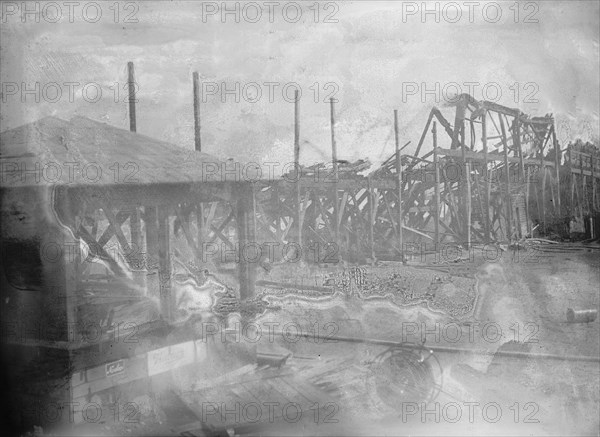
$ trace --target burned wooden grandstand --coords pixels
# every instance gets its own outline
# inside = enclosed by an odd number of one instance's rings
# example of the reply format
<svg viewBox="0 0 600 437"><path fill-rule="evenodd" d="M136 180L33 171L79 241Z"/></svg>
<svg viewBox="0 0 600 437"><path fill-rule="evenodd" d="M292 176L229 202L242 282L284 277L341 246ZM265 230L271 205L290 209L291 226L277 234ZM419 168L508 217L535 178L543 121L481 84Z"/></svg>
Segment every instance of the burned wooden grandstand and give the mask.
<svg viewBox="0 0 600 437"><path fill-rule="evenodd" d="M374 171L367 160L350 163L337 159L334 105L331 101L332 162L306 167L300 166L299 98L295 103L295 162L290 173L274 179L247 180L240 172L229 177L222 171L230 165L200 151L198 83L194 74L196 130L196 152L190 151L135 133L135 105L130 103L131 133L81 117L66 121L51 117L2 133L2 201L5 224L2 237L11 254L2 261L8 268L8 289L40 289L42 282L55 288L65 300L64 323L75 322L77 295L102 276L79 270L86 256L101 258L114 277L136 276L139 286L160 288L158 313L166 320L172 320L174 303L171 288L174 262L180 261L200 273L206 268L219 269L230 260L237 261L235 285L242 300L254 294L255 269L283 259L316 263L371 263L378 259L400 259L416 251L438 251L443 243L470 244L511 243L533 235L534 228L542 236L547 228L558 229L575 214L585 217L590 234L597 231L598 200L597 181L600 176L598 148L578 144L560 148L552 116L530 117L520 111L488 102L479 102L467 95L457 97L453 124L436 108L432 109L414 153L404 153L398 133L398 112L393 112L396 152ZM41 253L36 273L27 282L15 271ZM190 249L184 254L171 250L173 238L182 238ZM278 244L286 249L268 252L262 249L265 242ZM59 329L56 339L66 335L66 324ZM259 246L258 251L248 252L248 244ZM13 305L20 306L19 298L12 297ZM81 241L88 248L85 254L80 249ZM152 271L158 272L152 280L146 274Z"/></svg>
<svg viewBox="0 0 600 437"><path fill-rule="evenodd" d="M331 162L300 166L300 99L290 109L290 122L295 113L295 160L293 170L280 178L249 180L240 175L229 180L220 171L229 164L202 152L199 120L198 77L194 75L195 152L136 133L134 103L130 105L131 125L130 132L80 117L67 121L51 117L1 133L2 199L2 321L15 330L7 336L16 356L21 354L30 369L37 361L28 348L41 348L43 357L69 363L70 385L59 394L77 402L104 385L88 379L87 369L122 359L124 349L103 350L104 355L90 358L90 348L102 348L121 334L108 329L118 320L128 320L149 333L182 322L180 299L174 289L178 270L186 269L206 282L215 271L228 277L222 291L243 303L255 297L257 271L277 262L368 264L380 260L405 260L414 252L438 252L445 243L468 247L475 244L512 244L534 235L564 232L565 223L575 214L585 219L591 237L598 234L600 155L597 148L579 144L566 146L558 143L553 116L531 117L520 111L463 95L456 98L454 117L449 119L437 108L432 109L413 154L404 152L408 139L399 138L397 110L393 114L396 152L375 170L367 160L350 163L337 159L335 104L331 102ZM160 339L138 349L130 364L154 350L194 338ZM100 327L100 340L91 345L72 341L91 327ZM209 295L201 311L210 312L215 303ZM266 253L264 243L286 248ZM126 380L141 379L142 372L128 374ZM85 263L86 259L98 259L99 263Z"/></svg>

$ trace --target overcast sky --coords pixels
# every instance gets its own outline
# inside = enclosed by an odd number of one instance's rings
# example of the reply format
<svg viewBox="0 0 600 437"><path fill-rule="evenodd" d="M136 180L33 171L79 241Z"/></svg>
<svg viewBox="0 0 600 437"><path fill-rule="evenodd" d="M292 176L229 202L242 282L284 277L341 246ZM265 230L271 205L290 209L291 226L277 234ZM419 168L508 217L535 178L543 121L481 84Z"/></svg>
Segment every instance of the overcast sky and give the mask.
<svg viewBox="0 0 600 437"><path fill-rule="evenodd" d="M63 4L59 21L56 7L38 3L40 14L36 17L35 2L28 5L33 13L21 18L21 3L2 3L1 46L1 78L3 90L0 129L6 130L50 114L65 119L80 115L128 129L126 94L127 61L134 61L138 91L137 122L138 132L191 149L193 145L192 71L198 71L203 82L202 127L203 150L221 158L234 157L241 160L290 160L293 154L293 106L290 102L296 82L302 90L301 113L302 162L326 161L330 155L329 106L325 101L332 93L337 100L338 155L345 159L369 158L377 162L393 153L392 110L399 109L401 141L416 144L431 107L440 106L449 119L454 119L446 101L458 90L536 115L555 114L560 139L597 136L599 115L599 6L597 1L533 2L474 2L437 2L439 13L424 14L420 2L304 2L299 12L291 2L239 4L239 14L222 15L221 2L122 2L117 15L112 2L101 3L101 18L91 2L81 2L71 10ZM39 104L34 93L22 95L23 83L32 90L39 83ZM222 96L222 85L235 92ZM258 18L256 4L263 6ZM427 6L435 12L435 1ZM55 83L62 89L58 98Z"/></svg>

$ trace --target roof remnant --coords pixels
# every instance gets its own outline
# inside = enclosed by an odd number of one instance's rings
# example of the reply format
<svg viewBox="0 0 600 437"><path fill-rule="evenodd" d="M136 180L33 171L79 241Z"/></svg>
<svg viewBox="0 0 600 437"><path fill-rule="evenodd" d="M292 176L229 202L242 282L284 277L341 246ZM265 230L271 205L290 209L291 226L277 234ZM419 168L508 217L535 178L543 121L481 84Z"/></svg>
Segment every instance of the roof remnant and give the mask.
<svg viewBox="0 0 600 437"><path fill-rule="evenodd" d="M205 153L198 152L82 117L76 117L68 121L52 116L0 133L0 183L1 187L72 185L107 185L200 182L207 167L220 167L224 164L217 158Z"/></svg>

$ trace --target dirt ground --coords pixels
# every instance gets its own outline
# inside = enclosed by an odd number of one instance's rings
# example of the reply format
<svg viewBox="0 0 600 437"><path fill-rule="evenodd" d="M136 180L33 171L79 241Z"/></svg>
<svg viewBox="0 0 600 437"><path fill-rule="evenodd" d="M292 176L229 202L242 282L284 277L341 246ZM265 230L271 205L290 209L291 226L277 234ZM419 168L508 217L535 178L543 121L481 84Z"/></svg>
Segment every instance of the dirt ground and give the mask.
<svg viewBox="0 0 600 437"><path fill-rule="evenodd" d="M205 366L174 370L152 382L153 392L173 394L197 415L201 414L193 400L195 387L257 360L257 354L292 355L278 370L302 386L307 369L334 364L335 390L326 389L318 402L332 402L337 407L329 412L329 420L315 420L314 410L297 421L281 421L246 432L264 435L552 435L598 435L600 411L599 322L567 323L566 309L599 309L600 250L578 251L539 253L534 257L518 257L506 250L500 259L490 263L478 255L458 263L436 264L415 259L406 265L391 263L363 267L361 279L356 280L356 271L349 266L326 269L299 265L277 267L261 280L288 281L291 285L277 289L261 287L258 295L269 304L264 312L251 320L258 327L272 326L289 334L269 336L263 330L258 341L235 341L210 343ZM424 344L423 350L433 350L433 355L422 359L430 360L433 378L431 396L426 399L406 398L394 405L386 401L380 382L368 367L388 346L366 341L335 341L334 336ZM166 398L161 403L151 396L140 423L106 425L101 434L120 435L174 435L181 432L164 411ZM301 291L298 286L330 287L330 292ZM73 431L97 435L97 429L88 424ZM269 402L268 391L256 401ZM308 335L304 338L294 335L298 330ZM191 433L202 436L202 429Z"/></svg>
<svg viewBox="0 0 600 437"><path fill-rule="evenodd" d="M417 413L404 418L396 412L379 411L371 414L367 424L350 426L350 433L365 435L370 433L392 435L599 435L600 400L598 355L600 334L597 320L591 323L567 323L566 309L599 309L600 259L598 251L564 253L539 253L532 257L518 257L506 251L498 262L487 262L478 258L462 264L460 277L453 276L432 300L405 306L391 298L374 302L353 297L317 311L313 305L289 298L278 316L301 322L310 319L323 323L333 319L339 327L339 335L404 341L425 338L427 346L477 350L475 354L438 352L445 378L440 395L432 404L420 405ZM383 349L366 344L352 345L341 343L325 345L322 355L370 356ZM476 282L476 301L469 312L457 316L437 302L440 293L447 293L446 297L469 306L471 279ZM549 354L557 357L521 358L494 356L498 350L512 350L534 354ZM311 343L284 345L297 353L310 354L316 348ZM431 278L422 272L412 284L423 292ZM411 276L412 267L386 266L403 276ZM454 422L450 411L456 404L460 407L462 418ZM441 410L440 414L421 415L423 408L435 409L436 402ZM360 405L356 410L348 403L348 416L364 415ZM469 408L465 401L478 403L469 418ZM596 358L593 362L577 361L581 356ZM496 423L492 411L499 411L501 418ZM457 334L458 325L462 328L462 335ZM444 418L444 406L449 416Z"/></svg>

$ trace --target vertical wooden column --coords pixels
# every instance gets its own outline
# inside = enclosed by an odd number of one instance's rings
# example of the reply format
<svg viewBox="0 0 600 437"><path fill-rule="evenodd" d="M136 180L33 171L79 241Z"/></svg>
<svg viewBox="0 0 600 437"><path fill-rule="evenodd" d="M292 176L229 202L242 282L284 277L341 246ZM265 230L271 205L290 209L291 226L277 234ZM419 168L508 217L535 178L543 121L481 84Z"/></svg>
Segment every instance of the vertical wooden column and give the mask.
<svg viewBox="0 0 600 437"><path fill-rule="evenodd" d="M429 127L434 116L434 111L433 109L430 113L424 129L415 152L413 156L419 156L419 153L423 143L426 137Z"/></svg>
<svg viewBox="0 0 600 437"><path fill-rule="evenodd" d="M173 309L172 274L170 247L170 234L169 211L169 207L165 205L160 205L157 212L158 218L158 241L159 275L160 299L160 311L164 320L168 321L172 321L173 317Z"/></svg>
<svg viewBox="0 0 600 437"><path fill-rule="evenodd" d="M512 234L512 222L511 218L512 212L511 191L510 186L510 170L508 156L508 147L506 133L506 129L501 115L498 116L500 123L503 146L504 164L505 171L506 199L506 236L510 245Z"/></svg>
<svg viewBox="0 0 600 437"><path fill-rule="evenodd" d="M248 275L249 273L247 261L244 256L244 246L248 243L247 228L247 209L245 195L241 186L238 186L236 190L236 224L238 240L239 261L238 264L238 277L240 288L240 300L245 300L249 297L248 284Z"/></svg>
<svg viewBox="0 0 600 437"><path fill-rule="evenodd" d="M53 293L42 293L35 297L41 311L40 316L44 318L48 317L44 322L34 317L24 317L21 321L17 318L13 320L19 323L19 329L14 333L21 339L32 336L34 341L45 339L61 339L70 342L78 341L80 334L77 324L79 316L78 305L78 291L81 284L79 267L84 260L79 245L81 237L75 234L75 240L71 239L71 232L65 233L44 232L41 236L41 248L47 247L47 244L58 245L68 250L63 250L59 260L45 256L41 257L43 271L44 285L48 287L48 291L53 289ZM71 204L68 189L56 191L56 207L65 211L73 211L77 208ZM12 254L0 246L0 266L2 266L2 257L8 257ZM94 254L97 255L104 250L99 247L90 247ZM64 308L59 306L56 299L64 299ZM45 195L49 195L52 189L48 188ZM53 313L61 316L49 318ZM80 210L73 215L78 215L84 212ZM70 216L69 212L61 216ZM71 228L75 230L74 222Z"/></svg>
<svg viewBox="0 0 600 437"><path fill-rule="evenodd" d="M301 185L300 181L302 174L299 161L300 157L300 123L299 119L300 115L299 98L299 91L295 90L294 111L294 160L295 168L298 173L298 179L295 185L295 194L296 200L295 204L296 208L295 213L295 219L297 230L297 242L302 250L303 249L302 240L301 205Z"/></svg>
<svg viewBox="0 0 600 437"><path fill-rule="evenodd" d="M252 183L246 183L247 190L247 200L246 204L247 212L247 240L254 246L258 245L256 234L257 236L256 207L256 200L255 185ZM247 270L248 272L248 282L246 288L247 295L253 297L255 294L256 272L258 265L258 260L253 260L253 262L248 262ZM254 254L250 252L249 256L254 256Z"/></svg>
<svg viewBox="0 0 600 437"><path fill-rule="evenodd" d="M144 217L146 240L146 253L147 257L152 259L151 264L158 259L158 242L157 209L155 206L145 206Z"/></svg>
<svg viewBox="0 0 600 437"><path fill-rule="evenodd" d="M451 148L455 149L460 146L461 152L462 163L465 173L465 186L461 187L460 190L463 198L464 206L465 231L466 242L467 248L470 248L471 238L471 195L470 172L470 167L466 157L466 153L464 141L464 121L466 112L467 104L464 97L458 103L456 111L454 128Z"/></svg>
<svg viewBox="0 0 600 437"><path fill-rule="evenodd" d="M128 62L128 89L130 132L136 132L136 110L135 79L134 66L133 62ZM130 224L131 246L134 254L140 254L142 250L141 245L141 225L139 211L138 207L134 207L130 216Z"/></svg>
<svg viewBox="0 0 600 437"><path fill-rule="evenodd" d="M531 234L532 230L531 229L529 207L529 196L530 182L529 169L525 170L524 159L523 152L521 144L520 127L520 121L518 116L514 118L513 129L513 144L516 145L519 155L520 160L521 176L524 178L522 182L526 184L525 203L525 214L526 218L527 230L528 234Z"/></svg>
<svg viewBox="0 0 600 437"><path fill-rule="evenodd" d="M546 168L544 164L544 142L542 141L540 148L540 170L543 172L542 177L542 206L541 210L542 214L542 231L545 235L546 227L546 205L545 201L546 197L545 198L546 192Z"/></svg>
<svg viewBox="0 0 600 437"><path fill-rule="evenodd" d="M236 221L238 237L239 251L239 256L238 273L240 288L240 300L245 300L254 296L255 290L255 270L257 262L249 259L254 254L250 247L256 245L255 212L255 198L253 185L249 184L239 184L236 188Z"/></svg>
<svg viewBox="0 0 600 437"><path fill-rule="evenodd" d="M141 233L141 227L140 212L137 206L134 206L131 211L129 220L130 222L131 249L131 253L126 255L132 256L141 257L143 250L142 246ZM134 272L136 282L143 283L145 279L145 274L142 272ZM133 261L136 267L142 260L138 259Z"/></svg>
<svg viewBox="0 0 600 437"><path fill-rule="evenodd" d="M141 243L141 227L140 214L137 206L131 211L130 220L131 242L131 247L134 254L140 254L142 250Z"/></svg>
<svg viewBox="0 0 600 437"><path fill-rule="evenodd" d="M439 249L440 241L439 229L440 219L441 210L440 209L440 179L439 162L439 158L437 148L437 126L434 120L432 129L433 141L433 154L434 160L435 182L435 211L436 215L434 224L435 224L435 247L436 253Z"/></svg>
<svg viewBox="0 0 600 437"><path fill-rule="evenodd" d="M585 194L586 188L586 176L584 175L583 160L583 156L584 152L580 151L579 156L579 164L582 186L581 194L580 209L580 215L583 220L584 209L584 205L586 202L586 198Z"/></svg>
<svg viewBox="0 0 600 437"><path fill-rule="evenodd" d="M373 265L375 264L374 243L374 221L375 217L374 198L374 194L372 186L371 176L370 175L367 177L368 187L368 195L369 193L368 202L368 224L369 222L368 231L369 251L372 264Z"/></svg>
<svg viewBox="0 0 600 437"><path fill-rule="evenodd" d="M271 186L271 196L270 201L271 205L270 206L273 212L274 210L276 215L275 220L275 225L276 231L275 233L279 242L283 244L283 240L281 226L281 215L279 212L280 208L279 187L276 180ZM273 262L276 260L270 260Z"/></svg>
<svg viewBox="0 0 600 437"><path fill-rule="evenodd" d="M339 249L340 238L339 233L340 220L339 215L338 192L338 181L339 177L338 170L337 148L335 136L335 117L334 98L330 98L330 114L331 136L332 158L332 162L334 175L333 190L332 196L334 208L334 236L336 245ZM344 249L339 252L345 253Z"/></svg>
<svg viewBox="0 0 600 437"><path fill-rule="evenodd" d="M596 185L595 164L595 154L593 151L590 157L591 168L592 188L592 214L595 213L596 207Z"/></svg>
<svg viewBox="0 0 600 437"><path fill-rule="evenodd" d="M570 190L571 194L570 199L570 208L571 214L568 215L572 216L575 208L574 194L575 188L575 175L573 172L574 165L573 162L573 156L571 147L570 146L568 150L569 156L569 160L570 182Z"/></svg>
<svg viewBox="0 0 600 437"><path fill-rule="evenodd" d="M398 111L394 109L394 134L395 142L397 181L398 210L398 246L400 250L400 260L404 261L403 232L402 226L403 220L402 195L403 186L402 181L402 165L400 151L398 117Z"/></svg>
<svg viewBox="0 0 600 437"><path fill-rule="evenodd" d="M466 232L466 244L468 250L471 246L471 203L472 199L471 178L471 170L470 161L466 157L466 147L464 137L464 120L461 119L459 130L459 135L462 154L465 174L465 194L464 198L465 206Z"/></svg>
<svg viewBox="0 0 600 437"><path fill-rule="evenodd" d="M552 130L552 137L555 154L555 173L557 188L557 208L559 217L562 217L561 202L561 197L560 174L560 146L556 137L555 129L553 124L551 128Z"/></svg>
<svg viewBox="0 0 600 437"><path fill-rule="evenodd" d="M130 61L128 64L128 91L129 93L128 98L129 110L130 132L136 132L136 108L135 83L134 64Z"/></svg>
<svg viewBox="0 0 600 437"><path fill-rule="evenodd" d="M198 72L193 72L193 101L194 123L194 130L195 150L199 152L201 151L201 136L200 113L200 104L199 81L199 77Z"/></svg>
<svg viewBox="0 0 600 437"><path fill-rule="evenodd" d="M531 168L527 167L526 172L526 182L525 205L525 211L527 223L527 231L529 235L529 236L533 238L532 229L532 227L530 221L529 207L530 189L530 180L531 178L530 173L530 169Z"/></svg>
<svg viewBox="0 0 600 437"><path fill-rule="evenodd" d="M483 157L483 171L485 188L484 191L484 211L482 211L482 218L484 221L484 232L486 243L490 242L491 237L490 232L489 200L490 195L491 183L488 173L488 158L487 135L487 109L482 116L482 135Z"/></svg>
<svg viewBox="0 0 600 437"><path fill-rule="evenodd" d="M466 224L467 232L467 241L466 243L467 249L470 249L472 241L471 235L472 221L472 197L471 174L471 165L470 160L467 159L465 162L466 186L467 191L466 196L466 210L467 226ZM463 138L463 148L464 146L464 136Z"/></svg>
<svg viewBox="0 0 600 437"><path fill-rule="evenodd" d="M199 72L193 72L193 102L194 124L194 134L195 152L201 152L201 135L200 112ZM197 255L199 258L196 263L201 266L202 259L204 231L203 227L204 225L204 211L202 202L199 202L196 206L197 243L198 250L197 251Z"/></svg>

